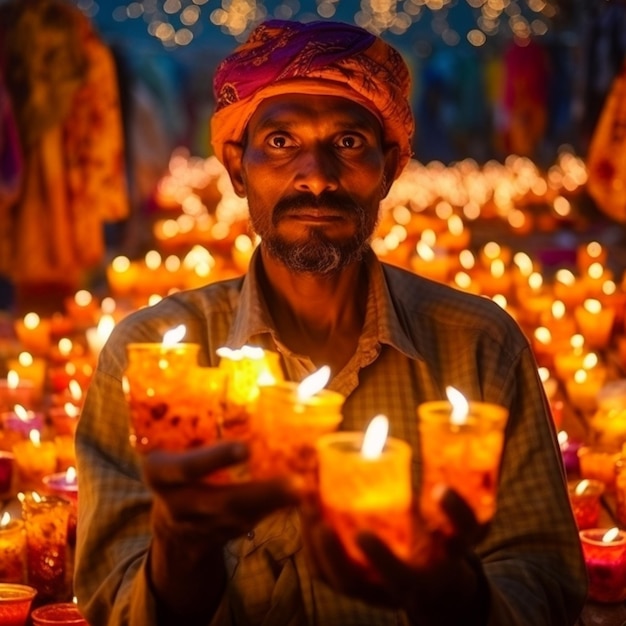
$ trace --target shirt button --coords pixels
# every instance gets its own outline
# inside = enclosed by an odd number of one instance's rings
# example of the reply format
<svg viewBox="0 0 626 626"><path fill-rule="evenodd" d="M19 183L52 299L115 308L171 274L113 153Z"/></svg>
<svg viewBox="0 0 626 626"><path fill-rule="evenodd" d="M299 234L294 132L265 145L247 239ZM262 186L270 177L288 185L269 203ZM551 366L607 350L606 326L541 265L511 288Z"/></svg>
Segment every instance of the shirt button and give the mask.
<svg viewBox="0 0 626 626"><path fill-rule="evenodd" d="M249 540L253 540L255 536L255 534L254 530L252 530L247 533L247 537Z"/></svg>

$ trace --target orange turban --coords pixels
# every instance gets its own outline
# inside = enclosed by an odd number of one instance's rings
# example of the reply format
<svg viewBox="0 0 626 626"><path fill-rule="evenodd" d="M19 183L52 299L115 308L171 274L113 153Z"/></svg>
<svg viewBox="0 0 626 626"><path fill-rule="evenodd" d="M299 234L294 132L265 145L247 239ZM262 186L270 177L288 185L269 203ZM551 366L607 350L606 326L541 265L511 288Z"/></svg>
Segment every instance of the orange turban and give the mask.
<svg viewBox="0 0 626 626"><path fill-rule="evenodd" d="M411 156L411 141L414 129L413 117L408 100L410 81L408 68L399 53L380 38L359 27L338 22L320 21L305 24L291 21L271 20L256 27L246 42L240 46L218 66L214 79L216 110L211 122L212 146L218 159L223 160L223 145L229 141L241 142L247 125L261 101L273 96L291 93L341 96L357 102L374 114L382 124L385 144L394 144L399 147L400 157L396 177L401 171Z"/></svg>

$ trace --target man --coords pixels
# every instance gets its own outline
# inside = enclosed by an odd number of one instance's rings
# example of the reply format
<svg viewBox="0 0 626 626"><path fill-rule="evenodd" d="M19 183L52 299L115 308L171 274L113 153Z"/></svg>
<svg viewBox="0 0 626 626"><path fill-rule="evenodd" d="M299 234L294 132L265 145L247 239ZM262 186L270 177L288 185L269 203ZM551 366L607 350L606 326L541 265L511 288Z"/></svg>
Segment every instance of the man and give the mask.
<svg viewBox="0 0 626 626"><path fill-rule="evenodd" d="M128 317L116 328L102 354L76 434L81 498L75 583L78 601L90 624L265 624L382 625L386 624L539 626L573 624L583 604L585 581L578 537L569 506L555 434L529 345L513 321L496 305L378 262L367 245L377 220L379 203L408 160L413 124L407 100L408 72L396 50L360 28L327 22L307 24L274 21L258 26L248 41L218 67L215 79L217 109L212 126L214 151L228 169L235 191L248 199L252 226L262 239L245 277L178 294ZM439 497L456 533L451 538L422 529L419 537L435 555L427 565L401 562L374 535L364 534L358 540L379 578L375 583L347 558L333 532L323 523L315 502L302 502L285 481L270 481L215 487L200 480L208 473L246 458L245 445L226 442L180 454L150 453L140 461L128 443L128 411L121 388L128 341L160 341L164 331L182 322L187 328L186 340L201 344L204 363L217 363L216 348L253 344L279 352L286 375L296 381L326 363L334 372L329 387L345 394L343 429L361 431L377 412L389 416L392 434L409 442L416 458L413 479L418 486L420 470L416 407L425 400L442 399L446 385L453 385L469 398L503 404L510 412L499 488L498 511L487 532L480 533L465 504L449 489Z"/></svg>

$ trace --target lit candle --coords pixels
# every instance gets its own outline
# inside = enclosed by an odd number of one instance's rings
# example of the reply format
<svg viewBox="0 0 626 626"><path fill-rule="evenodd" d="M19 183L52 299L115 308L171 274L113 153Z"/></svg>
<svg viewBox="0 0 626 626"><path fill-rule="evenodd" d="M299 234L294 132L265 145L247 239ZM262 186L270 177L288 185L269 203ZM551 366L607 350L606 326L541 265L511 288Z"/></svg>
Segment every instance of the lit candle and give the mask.
<svg viewBox="0 0 626 626"><path fill-rule="evenodd" d="M606 371L605 367L595 368L586 369L582 368L574 372L573 377L565 381L566 392L570 402L575 408L584 413L593 413L597 407L597 397L604 383L606 375Z"/></svg>
<svg viewBox="0 0 626 626"><path fill-rule="evenodd" d="M44 356L49 352L51 341L50 320L41 318L37 313L31 312L25 315L22 319L17 319L14 324L15 331L19 341L24 350L39 356Z"/></svg>
<svg viewBox="0 0 626 626"><path fill-rule="evenodd" d="M15 460L14 455L10 452L4 451L0 451L0 499L6 499L14 495L14 474Z"/></svg>
<svg viewBox="0 0 626 626"><path fill-rule="evenodd" d="M108 314L103 314L100 318L96 327L91 327L86 330L86 337L90 352L93 356L97 358L110 335L115 325L115 321L112 315Z"/></svg>
<svg viewBox="0 0 626 626"><path fill-rule="evenodd" d="M181 343L186 331L185 325L180 325L166 332L161 343L132 343L127 346L128 363L123 381L123 385L129 405L131 420L130 442L140 452L147 452L154 449L177 451L214 443L218 437L218 426L223 408L225 377L224 373L217 368L200 367L197 362L200 344Z"/></svg>
<svg viewBox="0 0 626 626"><path fill-rule="evenodd" d="M615 487L616 473L616 464L620 457L620 453L619 448L612 446L591 445L581 446L578 452L581 478L593 479L602 482L607 490L613 491Z"/></svg>
<svg viewBox="0 0 626 626"><path fill-rule="evenodd" d="M7 368L16 372L21 380L26 381L31 381L34 388L34 395L33 400L36 404L40 402L43 394L46 377L46 370L47 362L45 358L34 358L31 353L23 351L19 353L18 357L13 359L7 359Z"/></svg>
<svg viewBox="0 0 626 626"><path fill-rule="evenodd" d="M36 403L36 396L33 381L21 380L19 374L13 370L9 370L6 379L0 379L0 411L6 411L10 410L17 404L27 407L33 407Z"/></svg>
<svg viewBox="0 0 626 626"><path fill-rule="evenodd" d="M69 546L74 546L76 538L77 513L78 497L78 489L77 474L74 466L70 466L64 471L58 472L44 477L42 481L46 494L60 497L65 499L71 504L68 522L67 541Z"/></svg>
<svg viewBox="0 0 626 626"><path fill-rule="evenodd" d="M28 438L29 434L32 430L42 431L44 424L43 413L27 410L21 404L15 404L12 411L3 412L0 416L3 427L6 431L12 431L17 433L24 438Z"/></svg>
<svg viewBox="0 0 626 626"><path fill-rule="evenodd" d="M64 471L71 467L76 465L75 441L73 435L56 435L53 440L56 451L57 465L57 469L60 471Z"/></svg>
<svg viewBox="0 0 626 626"><path fill-rule="evenodd" d="M431 247L425 241L421 240L416 245L416 253L411 257L410 261L411 269L418 275L440 282L446 282L451 268L451 263L448 254L445 250L437 249Z"/></svg>
<svg viewBox="0 0 626 626"><path fill-rule="evenodd" d="M38 591L32 587L27 585L8 583L0 583L0 623L4 626L25 626L29 615L32 602Z"/></svg>
<svg viewBox="0 0 626 626"><path fill-rule="evenodd" d="M584 281L578 278L568 269L561 269L556 272L553 287L554 295L555 299L562 301L567 309L571 310L582 303L587 296L587 287Z"/></svg>
<svg viewBox="0 0 626 626"><path fill-rule="evenodd" d="M599 300L590 298L585 300L583 304L575 308L574 313L579 332L584 336L586 341L591 347L598 348L605 348L609 341L613 327L615 317L615 313L614 309L607 307L603 307Z"/></svg>
<svg viewBox="0 0 626 626"><path fill-rule="evenodd" d="M68 522L72 505L66 499L53 496L41 496L36 491L18 494L22 507L22 513L26 534L26 546L27 576L28 584L37 589L39 599L42 603L66 600L72 597L66 568L67 540Z"/></svg>
<svg viewBox="0 0 626 626"><path fill-rule="evenodd" d="M440 484L456 489L472 508L479 523L486 523L491 519L496 509L498 476L504 433L508 412L504 407L495 404L480 402L469 402L454 387L446 387L448 401L431 401L419 405L418 412L422 457L421 511L425 520L436 527L447 528L449 525L433 496L433 489Z"/></svg>
<svg viewBox="0 0 626 626"><path fill-rule="evenodd" d="M580 530L597 527L601 510L601 497L605 490L604 483L597 480L589 479L585 479L578 481L568 481L568 490L569 498L577 525Z"/></svg>
<svg viewBox="0 0 626 626"><path fill-rule="evenodd" d="M12 451L14 455L17 472L19 481L22 488L39 488L43 477L56 471L57 464L56 447L54 443L50 441L41 441L39 431L33 429L29 434L29 439L17 442L13 446Z"/></svg>
<svg viewBox="0 0 626 626"><path fill-rule="evenodd" d="M68 315L77 328L88 328L94 325L98 316L99 308L98 304L89 291L83 289L76 292L72 298L66 298L64 303Z"/></svg>
<svg viewBox="0 0 626 626"><path fill-rule="evenodd" d="M580 537L589 580L589 598L598 602L616 603L626 600L626 533L616 527L609 529L594 529L580 530Z"/></svg>
<svg viewBox="0 0 626 626"><path fill-rule="evenodd" d="M278 381L273 384L259 386L258 408L250 425L251 434L249 467L253 478L289 477L300 489L308 490L316 487L317 464L316 441L322 435L336 430L342 419L341 411L345 398L342 394L324 388L330 376L330 369L325 365L299 383L288 381Z"/></svg>
<svg viewBox="0 0 626 626"><path fill-rule="evenodd" d="M319 461L319 491L323 515L337 533L349 556L367 568L368 564L356 541L356 535L361 531L375 533L398 557L406 560L411 556L412 530L411 504L412 500L411 469L411 448L407 443L399 439L387 437L388 423L386 416L379 415L372 419L365 433L357 432L340 432L324 435L317 442Z"/></svg>
<svg viewBox="0 0 626 626"><path fill-rule="evenodd" d="M26 543L23 521L16 519L12 519L9 513L5 511L0 518L0 582L5 583L24 583L26 578L25 573L25 565ZM0 623L4 623L1 619Z"/></svg>
<svg viewBox="0 0 626 626"><path fill-rule="evenodd" d="M578 451L582 446L581 442L570 439L568 433L564 431L559 431L557 436L565 469L568 476L578 476L580 472L580 466L579 462Z"/></svg>
<svg viewBox="0 0 626 626"><path fill-rule="evenodd" d="M62 406L52 406L48 411L48 415L53 429L56 435L67 435L74 436L80 411L79 407L71 402L67 402Z"/></svg>
<svg viewBox="0 0 626 626"><path fill-rule="evenodd" d="M113 259L111 263L106 269L107 282L111 292L116 296L125 297L129 295L137 288L139 275L139 270L137 262L131 262L126 256L118 256Z"/></svg>

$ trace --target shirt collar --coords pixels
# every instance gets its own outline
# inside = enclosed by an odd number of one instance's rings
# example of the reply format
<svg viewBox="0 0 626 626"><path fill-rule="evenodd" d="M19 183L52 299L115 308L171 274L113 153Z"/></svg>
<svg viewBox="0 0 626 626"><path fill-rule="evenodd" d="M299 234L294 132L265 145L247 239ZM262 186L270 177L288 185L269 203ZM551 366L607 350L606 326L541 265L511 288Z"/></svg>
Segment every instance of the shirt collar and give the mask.
<svg viewBox="0 0 626 626"><path fill-rule="evenodd" d="M369 250L366 260L369 277L369 290L366 315L361 344L368 343L386 344L391 346L412 359L422 359L409 336L398 315L391 294L394 287L393 273L386 271L387 267L379 261L374 252ZM258 269L261 262L259 248L257 248L251 258L248 272L244 278L239 301L227 339L227 345L234 349L239 348L246 344L260 345L267 348L269 337L277 340L278 334L270 315L264 295L261 290L258 275Z"/></svg>

